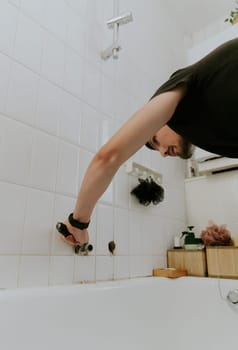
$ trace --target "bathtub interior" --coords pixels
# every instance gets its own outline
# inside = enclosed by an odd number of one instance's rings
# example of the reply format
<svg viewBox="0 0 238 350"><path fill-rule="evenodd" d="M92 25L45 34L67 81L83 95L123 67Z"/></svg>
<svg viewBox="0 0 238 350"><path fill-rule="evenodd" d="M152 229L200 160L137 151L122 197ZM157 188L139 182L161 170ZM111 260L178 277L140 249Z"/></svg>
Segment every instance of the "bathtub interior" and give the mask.
<svg viewBox="0 0 238 350"><path fill-rule="evenodd" d="M9 291L0 291L0 297L1 311L0 320L2 348L10 350L16 349L23 350L53 349L62 350L71 347L105 350L114 349L134 350L157 349L200 349L215 348L219 350L232 346L237 346L238 338L237 328L238 318L238 308L227 303L225 296L229 289L237 287L235 281L223 281L219 291L217 279L190 278L186 277L175 280L171 280L163 278L150 278L121 282L110 282L91 285L78 285ZM224 301L220 293L224 293Z"/></svg>

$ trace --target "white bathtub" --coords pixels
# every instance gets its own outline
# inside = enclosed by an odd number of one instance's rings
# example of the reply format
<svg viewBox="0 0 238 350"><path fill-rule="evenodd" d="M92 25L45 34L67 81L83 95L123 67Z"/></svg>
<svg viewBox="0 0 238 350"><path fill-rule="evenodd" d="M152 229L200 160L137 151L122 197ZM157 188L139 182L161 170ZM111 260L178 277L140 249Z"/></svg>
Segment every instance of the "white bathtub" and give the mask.
<svg viewBox="0 0 238 350"><path fill-rule="evenodd" d="M122 350L149 350L153 349L170 350L199 350L203 349L220 350L238 348L238 306L231 305L221 298L218 286L219 281L215 279L186 277L174 280L162 278L145 278L120 282L110 282L93 285L80 285L12 290L0 290L0 349L5 350L71 350L75 349ZM238 287L238 281L230 280L220 280L221 293L226 297L228 291Z"/></svg>

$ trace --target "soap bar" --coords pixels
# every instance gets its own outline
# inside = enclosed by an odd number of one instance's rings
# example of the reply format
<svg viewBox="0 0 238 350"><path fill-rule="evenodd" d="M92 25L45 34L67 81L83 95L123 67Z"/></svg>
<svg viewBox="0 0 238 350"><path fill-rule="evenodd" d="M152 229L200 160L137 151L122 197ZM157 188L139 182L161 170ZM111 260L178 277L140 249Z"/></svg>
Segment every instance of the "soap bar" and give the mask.
<svg viewBox="0 0 238 350"><path fill-rule="evenodd" d="M167 268L163 269L157 268L155 269L153 269L152 274L153 276L158 277L162 277L175 278L185 276L187 275L187 271L185 270L180 270L173 268Z"/></svg>

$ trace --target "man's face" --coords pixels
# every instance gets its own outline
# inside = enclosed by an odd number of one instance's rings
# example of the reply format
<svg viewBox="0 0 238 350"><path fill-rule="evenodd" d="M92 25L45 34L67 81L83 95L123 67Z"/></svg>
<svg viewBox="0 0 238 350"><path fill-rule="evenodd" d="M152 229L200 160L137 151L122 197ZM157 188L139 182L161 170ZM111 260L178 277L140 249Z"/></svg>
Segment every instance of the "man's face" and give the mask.
<svg viewBox="0 0 238 350"><path fill-rule="evenodd" d="M188 156L187 152L188 152L187 148L185 148L185 144L183 138L178 134L172 130L169 126L165 125L149 140L149 143L152 148L159 151L162 157L166 157L169 156L173 157L178 156L184 159L189 157Z"/></svg>

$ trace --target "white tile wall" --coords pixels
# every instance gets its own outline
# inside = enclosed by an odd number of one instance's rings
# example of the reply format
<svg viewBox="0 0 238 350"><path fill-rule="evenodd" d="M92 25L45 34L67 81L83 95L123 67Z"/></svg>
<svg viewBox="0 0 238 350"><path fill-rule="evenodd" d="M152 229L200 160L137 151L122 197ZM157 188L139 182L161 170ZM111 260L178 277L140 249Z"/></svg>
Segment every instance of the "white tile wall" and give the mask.
<svg viewBox="0 0 238 350"><path fill-rule="evenodd" d="M46 6L47 0L40 0L42 1L34 0L20 0L21 2L21 6L23 13L25 13L35 20L39 23L43 24L43 18L46 10Z"/></svg>
<svg viewBox="0 0 238 350"><path fill-rule="evenodd" d="M76 52L72 49L71 48L67 48L66 50L65 65L64 84L64 88L71 93L76 96L80 98L82 97L83 93L83 80L85 72L84 71L85 67L84 66L85 62L83 58Z"/></svg>
<svg viewBox="0 0 238 350"><path fill-rule="evenodd" d="M31 128L23 124L18 123L6 118L2 118L2 125L4 132L2 138L2 146L0 150L0 175L1 179L15 183L25 185L29 184L32 147L33 140Z"/></svg>
<svg viewBox="0 0 238 350"><path fill-rule="evenodd" d="M84 104L83 111L83 116L81 126L80 140L80 144L88 150L92 152L96 152L99 146L100 124L101 120L100 119L100 114L98 117L98 111L93 108L89 106L86 104Z"/></svg>
<svg viewBox="0 0 238 350"><path fill-rule="evenodd" d="M1 228L2 232L0 236L0 252L4 254L14 254L18 255L21 251L22 242L23 238L23 230L26 207L27 192L27 188L4 182L0 182L0 208L1 206L0 216Z"/></svg>
<svg viewBox="0 0 238 350"><path fill-rule="evenodd" d="M96 280L101 281L112 280L113 278L114 261L114 257L108 256L97 256L96 259Z"/></svg>
<svg viewBox="0 0 238 350"><path fill-rule="evenodd" d="M71 284L73 279L74 267L74 262L75 264L74 257L72 256L52 256L50 262L50 271L49 282L51 285L64 284Z"/></svg>
<svg viewBox="0 0 238 350"><path fill-rule="evenodd" d="M39 76L28 69L17 63L13 62L11 66L11 69L9 85L7 103L6 112L9 116L19 120L30 125L35 125L36 111L36 106L37 96L39 85Z"/></svg>
<svg viewBox="0 0 238 350"><path fill-rule="evenodd" d="M22 251L23 254L35 254L48 255L50 252L52 237L53 214L54 206L54 195L48 192L36 190L30 190L28 194L26 209L26 214L24 226L24 233Z"/></svg>
<svg viewBox="0 0 238 350"><path fill-rule="evenodd" d="M66 39L67 43L81 55L85 55L86 41L86 34L85 15L84 17L82 16L71 7L67 7L67 20L66 35Z"/></svg>
<svg viewBox="0 0 238 350"><path fill-rule="evenodd" d="M114 231L114 239L116 243L116 254L119 255L124 255L128 256L129 254L129 215L128 210L119 208L115 208L115 212Z"/></svg>
<svg viewBox="0 0 238 350"><path fill-rule="evenodd" d="M97 255L108 255L108 242L112 241L114 238L114 229L113 231L114 223L114 218L113 207L100 204L98 205L97 214Z"/></svg>
<svg viewBox="0 0 238 350"><path fill-rule="evenodd" d="M30 183L32 187L34 187L46 190L53 191L55 190L57 170L57 161L58 157L59 143L57 139L41 132L37 130L33 135L33 145L31 167Z"/></svg>
<svg viewBox="0 0 238 350"><path fill-rule="evenodd" d="M49 282L49 268L50 264L49 263L50 261L49 256L26 256L22 255L20 261L19 280L18 282L20 287L34 287L38 286L47 285Z"/></svg>
<svg viewBox="0 0 238 350"><path fill-rule="evenodd" d="M43 35L43 53L41 67L41 71L43 76L48 79L52 82L60 86L63 86L64 73L65 69L65 47L63 43L58 39L46 31L45 31Z"/></svg>
<svg viewBox="0 0 238 350"><path fill-rule="evenodd" d="M18 19L19 11L7 1L1 1L0 6L0 51L9 55L12 55L13 49L14 40L16 35L17 19Z"/></svg>
<svg viewBox="0 0 238 350"><path fill-rule="evenodd" d="M59 115L59 136L65 139L69 142L79 145L80 139L81 121L82 117L82 105L81 101L68 93L62 90L61 99L61 109Z"/></svg>
<svg viewBox="0 0 238 350"><path fill-rule="evenodd" d="M9 80L10 69L11 61L8 57L3 54L0 54L0 74L1 78L0 83L0 112L4 113L6 109L6 104L7 92Z"/></svg>
<svg viewBox="0 0 238 350"><path fill-rule="evenodd" d="M47 132L54 135L58 135L59 121L61 110L61 102L62 94L60 89L51 83L45 80L40 79L39 88L38 100L37 104L36 117L36 127Z"/></svg>
<svg viewBox="0 0 238 350"><path fill-rule="evenodd" d="M68 144L64 142L60 142L59 149L59 156L58 167L56 187L56 192L63 193L69 195L76 196L77 192L78 169L78 148L73 145Z"/></svg>
<svg viewBox="0 0 238 350"><path fill-rule="evenodd" d="M125 279L130 277L130 265L129 256L115 256L114 265L114 278L117 279Z"/></svg>
<svg viewBox="0 0 238 350"><path fill-rule="evenodd" d="M88 256L84 257L80 256L76 256L75 259L75 264L74 281L75 283L82 282L95 282L96 278L95 273L95 256Z"/></svg>
<svg viewBox="0 0 238 350"><path fill-rule="evenodd" d="M167 28L164 4L155 0L138 2L130 0L120 2L120 12L132 10L135 21L121 28L120 37L122 49L118 60L101 61L100 52L112 43L112 31L107 28L106 20L113 16L113 2L109 0L95 1L79 0L1 0L0 6L0 214L2 233L0 237L0 287L12 288L53 284L78 283L84 281L119 279L150 275L153 267L166 266L166 248L172 244L173 236L185 228L186 218L184 207L183 174L182 162L161 160L159 156L144 149L137 152L134 159L163 173L167 199L158 206L142 207L129 193L138 180L127 176L123 165L113 181L96 206L90 225L90 241L95 249L86 257L75 256L73 248L63 243L55 228L56 222L64 220L74 208L77 193L87 167L98 148L103 145L132 113L148 100L158 86L172 73L171 68L176 65L171 47L183 47L183 38L174 22ZM108 250L108 243L111 239L116 242L116 256L111 256ZM182 48L176 54L176 60L183 62ZM231 217L236 213L231 210Z"/></svg>
<svg viewBox="0 0 238 350"><path fill-rule="evenodd" d="M14 256L8 255L1 255L0 258L0 288L17 288L18 276L19 262L20 260L18 255L12 255Z"/></svg>
<svg viewBox="0 0 238 350"><path fill-rule="evenodd" d="M48 30L55 34L58 38L65 40L66 34L67 16L65 16L65 15L67 8L67 3L63 0L49 0L45 3L44 24ZM51 15L54 14L53 16Z"/></svg>
<svg viewBox="0 0 238 350"><path fill-rule="evenodd" d="M21 14L18 19L18 23L15 42L13 55L17 60L33 70L39 73L41 65L42 50L43 38L43 29L36 23L28 17Z"/></svg>

